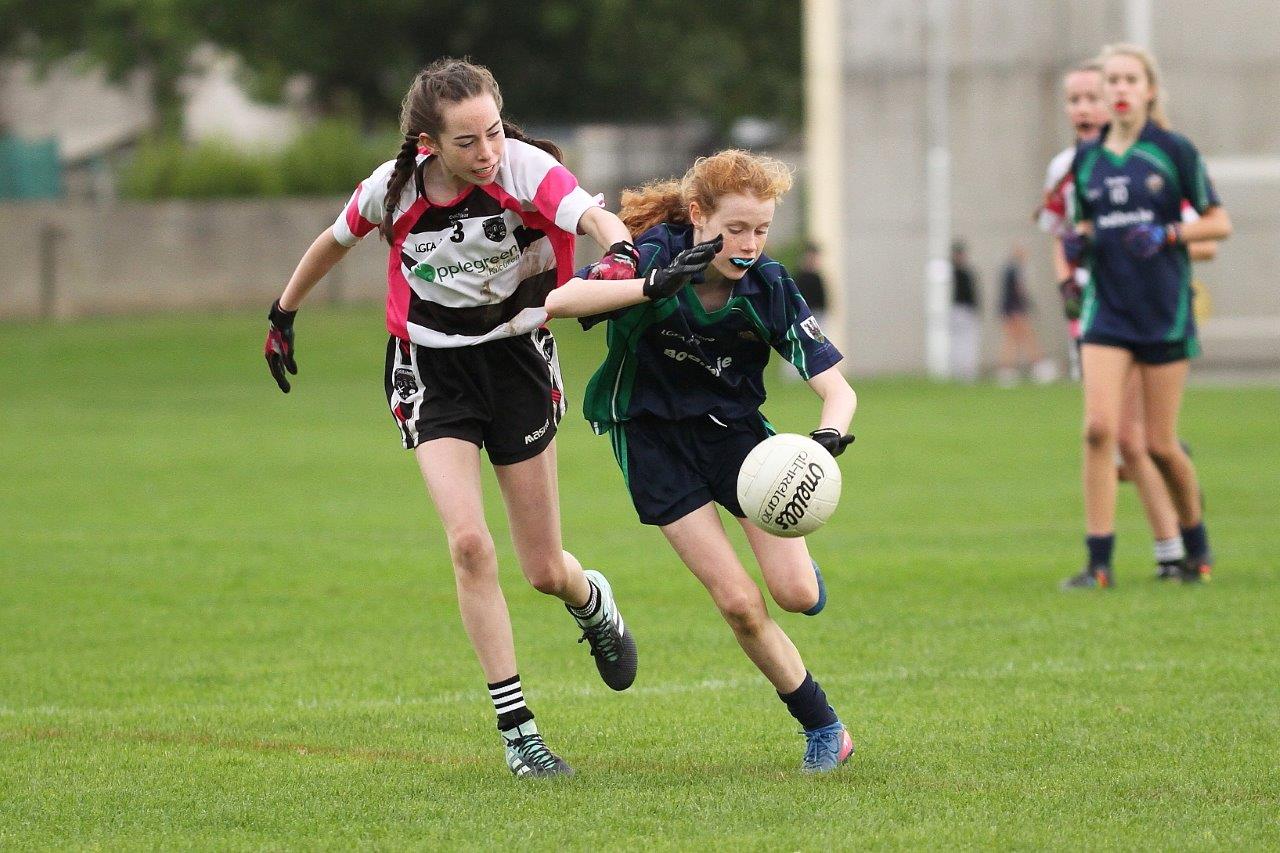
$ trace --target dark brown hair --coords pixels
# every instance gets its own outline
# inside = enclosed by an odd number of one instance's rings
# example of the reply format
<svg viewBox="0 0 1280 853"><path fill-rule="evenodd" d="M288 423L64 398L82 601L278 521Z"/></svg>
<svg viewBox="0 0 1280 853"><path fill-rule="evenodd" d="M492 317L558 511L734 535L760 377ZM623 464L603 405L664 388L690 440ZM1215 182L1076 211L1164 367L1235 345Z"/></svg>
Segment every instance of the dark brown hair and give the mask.
<svg viewBox="0 0 1280 853"><path fill-rule="evenodd" d="M503 106L501 91L493 75L487 68L464 59L445 58L435 61L420 71L402 101L399 130L405 135L387 184L387 193L380 233L391 244L393 219L401 193L414 172L420 133L438 139L443 129L442 103L457 103L486 94L492 95L500 114ZM561 149L551 141L530 138L515 124L504 119L502 125L505 137L528 143L548 152L559 161L564 161Z"/></svg>

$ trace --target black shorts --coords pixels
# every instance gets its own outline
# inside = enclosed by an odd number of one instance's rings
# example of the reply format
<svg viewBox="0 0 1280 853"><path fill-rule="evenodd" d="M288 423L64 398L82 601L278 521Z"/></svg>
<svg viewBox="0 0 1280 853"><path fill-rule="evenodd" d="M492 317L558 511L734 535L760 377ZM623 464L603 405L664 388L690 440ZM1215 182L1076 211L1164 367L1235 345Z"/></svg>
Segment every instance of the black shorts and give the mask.
<svg viewBox="0 0 1280 853"><path fill-rule="evenodd" d="M1080 340L1080 344L1093 344L1114 347L1128 350L1133 356L1136 362L1148 365L1162 365L1196 357L1201 353L1198 341L1194 336L1177 340L1152 343L1139 343L1123 340L1109 335L1085 333Z"/></svg>
<svg viewBox="0 0 1280 853"><path fill-rule="evenodd" d="M388 343L384 381L388 403L401 434L402 444L407 450L433 439L453 436L485 448L493 465L515 464L538 455L552 442L565 407L555 341L548 329L539 329L527 335L456 348L429 348L391 336Z"/></svg>
<svg viewBox="0 0 1280 853"><path fill-rule="evenodd" d="M614 450L641 522L658 526L671 523L714 500L738 518L745 517L736 495L738 472L746 455L772 432L764 418L758 414L753 418L723 423L709 416L676 421L641 417L616 425L612 432Z"/></svg>

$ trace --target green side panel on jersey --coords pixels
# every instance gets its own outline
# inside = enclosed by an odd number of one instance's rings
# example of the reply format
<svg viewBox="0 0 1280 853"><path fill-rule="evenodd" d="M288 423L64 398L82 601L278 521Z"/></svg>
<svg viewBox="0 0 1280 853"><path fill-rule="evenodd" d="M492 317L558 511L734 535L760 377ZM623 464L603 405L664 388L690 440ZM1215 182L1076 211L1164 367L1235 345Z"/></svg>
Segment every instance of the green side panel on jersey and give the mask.
<svg viewBox="0 0 1280 853"><path fill-rule="evenodd" d="M1084 194L1093 170L1100 155L1101 149L1096 148L1088 151L1078 167L1074 187L1074 191L1077 197L1073 212L1075 222L1083 221Z"/></svg>
<svg viewBox="0 0 1280 853"><path fill-rule="evenodd" d="M629 491L629 468L626 433L624 428L610 429L611 446L622 473L625 484Z"/></svg>
<svg viewBox="0 0 1280 853"><path fill-rule="evenodd" d="M1207 172L1203 161L1197 152L1195 159L1196 173L1193 180L1193 198L1190 199L1197 212L1203 214L1208 208L1210 203Z"/></svg>
<svg viewBox="0 0 1280 853"><path fill-rule="evenodd" d="M1081 335L1087 333L1096 315L1097 303L1096 286L1092 261L1089 265L1089 283L1085 286L1082 300L1081 319Z"/></svg>
<svg viewBox="0 0 1280 853"><path fill-rule="evenodd" d="M606 340L608 349L605 360L592 377L584 393L583 412L596 434L603 434L625 418L635 380L636 365L635 348L645 329L661 321L679 308L675 296L664 299L636 306L618 318L608 321Z"/></svg>
<svg viewBox="0 0 1280 853"><path fill-rule="evenodd" d="M1188 252L1185 246L1179 246L1176 255L1180 271L1179 278L1179 298L1174 321L1164 340L1169 341L1181 340L1187 336L1187 327L1192 295L1191 282L1192 272Z"/></svg>

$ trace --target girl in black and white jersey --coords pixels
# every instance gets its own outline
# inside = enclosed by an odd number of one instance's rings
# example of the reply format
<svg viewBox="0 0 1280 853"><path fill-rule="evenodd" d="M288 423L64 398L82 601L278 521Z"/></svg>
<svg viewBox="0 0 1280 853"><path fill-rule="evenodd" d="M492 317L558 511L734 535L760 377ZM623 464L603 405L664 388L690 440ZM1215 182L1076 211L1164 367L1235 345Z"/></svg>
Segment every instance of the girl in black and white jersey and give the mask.
<svg viewBox="0 0 1280 853"><path fill-rule="evenodd" d="M400 153L359 185L341 215L306 251L280 298L272 305L265 355L282 392L291 390L286 371L294 375L293 317L309 291L365 235L377 229L389 245L385 391L404 446L414 452L449 543L462 620L488 682L511 771L519 777L571 774L569 766L546 747L521 692L509 613L499 583L495 547L483 514L479 449L484 446L502 492L517 557L526 579L538 590L563 600L583 631L604 681L616 691L630 686L636 673L636 652L605 579L561 549L554 435L564 407L554 340L544 326L546 294L571 276L575 233L585 233L606 249L600 274L613 278L636 278L636 253L624 224L577 184L552 143L529 139L501 116L502 96L488 69L463 60L441 59L419 72L403 102L400 124L404 137Z"/></svg>

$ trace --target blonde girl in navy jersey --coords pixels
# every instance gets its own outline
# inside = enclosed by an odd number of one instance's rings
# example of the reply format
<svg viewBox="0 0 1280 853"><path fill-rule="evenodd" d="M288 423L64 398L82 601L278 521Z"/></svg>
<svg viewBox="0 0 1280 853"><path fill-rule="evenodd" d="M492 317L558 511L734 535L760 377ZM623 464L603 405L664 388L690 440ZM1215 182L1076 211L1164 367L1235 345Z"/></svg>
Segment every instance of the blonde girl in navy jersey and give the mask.
<svg viewBox="0 0 1280 853"><path fill-rule="evenodd" d="M783 610L816 614L825 602L825 589L803 539L776 538L748 522L736 498L736 476L746 454L772 431L759 409L765 398L763 375L771 350L787 358L823 403L812 437L838 456L852 440L846 433L856 406L856 395L836 366L843 356L824 335L785 268L762 253L777 201L792 184L788 168L777 160L731 149L697 161L680 181L661 182L623 194L622 219L636 235L645 281L597 281L595 275L571 281L547 298L551 316L583 316L585 326L608 318L609 353L588 387L584 410L598 432L609 434L640 522L658 526L681 559L707 590L744 652L767 678L807 736L802 769L811 772L833 771L851 755L853 742L782 627L770 617L759 589L736 555L715 504L723 505L742 527L772 598ZM670 278L669 269L684 270L711 260L704 279Z"/></svg>
<svg viewBox="0 0 1280 853"><path fill-rule="evenodd" d="M1140 372L1147 449L1173 497L1186 555L1178 571L1183 581L1201 581L1212 559L1204 524L1196 469L1177 438L1177 420L1191 357L1199 353L1193 312L1189 242L1224 239L1231 233L1231 223L1212 186L1198 152L1186 138L1167 130L1154 61L1147 52L1133 45L1113 45L1103 51L1103 87L1112 118L1096 142L1079 147L1072 166L1077 226L1062 242L1067 260L1084 263L1090 274L1081 314L1081 349L1085 398L1085 453L1084 474L1087 561L1083 571L1064 582L1069 588L1111 586L1117 475L1114 460L1120 428L1126 380L1132 371ZM1196 221L1181 221L1184 201L1201 216Z"/></svg>
<svg viewBox="0 0 1280 853"><path fill-rule="evenodd" d="M489 70L462 60L442 59L421 70L403 101L400 124L404 137L400 152L359 185L342 214L308 249L271 312L265 355L282 392L291 390L286 372L295 375L293 317L309 291L364 236L377 230L389 245L385 390L404 447L413 451L447 537L462 620L486 677L511 771L519 777L562 775L573 771L545 745L521 691L508 608L499 583L495 547L483 513L479 450L485 448L503 496L517 559L526 578L536 589L563 600L582 630L603 679L614 690L626 689L636 676L636 651L605 578L562 550L554 438L564 406L554 340L545 327L545 297L571 274L575 234L586 233L607 252L599 265L603 276L635 278L637 257L624 224L577 184L552 143L528 139L501 115L503 97Z"/></svg>
<svg viewBox="0 0 1280 853"><path fill-rule="evenodd" d="M1071 168L1078 145L1094 143L1110 116L1103 93L1103 65L1101 59L1092 59L1069 70L1063 78L1065 112L1076 134L1076 143L1060 152L1050 163L1046 177L1044 201L1037 214L1040 228L1053 236L1053 258L1068 324L1073 377L1079 378L1080 311L1084 291L1089 282L1087 267L1068 263L1063 255L1061 235L1071 227L1074 190ZM1134 484L1153 535L1157 579L1177 578L1186 554L1179 528L1178 515L1168 488L1147 450L1145 418L1143 414L1141 372L1134 369L1126 380L1118 438L1118 477ZM1187 246L1193 261L1210 260L1216 255L1217 245L1215 241L1198 241ZM1183 218L1195 218L1195 212L1184 199Z"/></svg>

